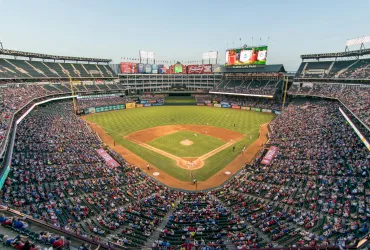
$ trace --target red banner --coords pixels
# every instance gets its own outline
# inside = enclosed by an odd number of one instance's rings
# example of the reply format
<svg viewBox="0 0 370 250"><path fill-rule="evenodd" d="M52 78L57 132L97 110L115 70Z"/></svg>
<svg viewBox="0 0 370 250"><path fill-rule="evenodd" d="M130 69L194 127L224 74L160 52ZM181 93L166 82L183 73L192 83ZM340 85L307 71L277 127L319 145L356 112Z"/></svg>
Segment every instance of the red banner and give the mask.
<svg viewBox="0 0 370 250"><path fill-rule="evenodd" d="M232 108L235 109L240 109L240 106L236 105L232 105Z"/></svg>
<svg viewBox="0 0 370 250"><path fill-rule="evenodd" d="M101 149L96 149L96 150L101 157L105 160L108 166L115 168L120 166L104 149L100 148Z"/></svg>
<svg viewBox="0 0 370 250"><path fill-rule="evenodd" d="M124 74L131 74L139 72L137 70L137 65L136 63L126 62L121 62L120 67L121 65L121 73Z"/></svg>
<svg viewBox="0 0 370 250"><path fill-rule="evenodd" d="M204 103L197 103L197 106L204 106Z"/></svg>
<svg viewBox="0 0 370 250"><path fill-rule="evenodd" d="M212 65L210 64L204 64L202 65L188 65L187 68L187 73L190 74L211 74L212 72Z"/></svg>
<svg viewBox="0 0 370 250"><path fill-rule="evenodd" d="M266 154L261 162L261 163L266 165L270 165L272 161L276 155L278 151L278 147L274 146L271 146L267 153Z"/></svg>

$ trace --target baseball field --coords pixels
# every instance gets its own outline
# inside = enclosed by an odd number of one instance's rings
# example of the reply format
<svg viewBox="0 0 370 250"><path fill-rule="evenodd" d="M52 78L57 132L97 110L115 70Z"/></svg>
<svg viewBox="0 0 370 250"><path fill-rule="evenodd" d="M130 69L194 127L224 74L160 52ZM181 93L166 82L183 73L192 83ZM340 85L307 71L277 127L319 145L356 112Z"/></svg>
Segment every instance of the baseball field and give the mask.
<svg viewBox="0 0 370 250"><path fill-rule="evenodd" d="M251 144L256 144L262 124L266 125L274 118L274 114L249 111L209 107L189 106L162 106L157 107L128 109L91 114L84 117L103 140L123 156L129 162L136 165L163 182L166 176L173 181L188 182L195 176L198 182L204 182L225 170L227 166L239 159L240 168L244 159L240 158L249 152ZM147 171L146 164L150 164L151 169Z"/></svg>

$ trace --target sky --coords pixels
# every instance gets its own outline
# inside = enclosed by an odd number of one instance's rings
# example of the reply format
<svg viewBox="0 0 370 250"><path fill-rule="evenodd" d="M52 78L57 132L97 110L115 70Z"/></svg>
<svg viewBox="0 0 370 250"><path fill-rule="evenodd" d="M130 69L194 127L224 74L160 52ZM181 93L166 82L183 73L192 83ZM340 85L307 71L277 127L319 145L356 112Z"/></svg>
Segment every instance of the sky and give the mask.
<svg viewBox="0 0 370 250"><path fill-rule="evenodd" d="M31 52L69 56L93 57L113 59L113 63L120 63L122 57L131 58L138 58L139 50L154 51L158 60L199 61L203 52L218 50L221 64L225 62L225 51L227 47L245 45L269 44L267 64L284 64L286 70L291 71L297 70L301 61L299 56L303 54L345 51L345 40L370 34L370 0L355 0L351 1L335 0L312 0L308 1L286 0L264 0L260 1L238 0L185 0L130 1L124 0L66 0L62 1L56 0L0 0L0 38L5 48Z"/></svg>

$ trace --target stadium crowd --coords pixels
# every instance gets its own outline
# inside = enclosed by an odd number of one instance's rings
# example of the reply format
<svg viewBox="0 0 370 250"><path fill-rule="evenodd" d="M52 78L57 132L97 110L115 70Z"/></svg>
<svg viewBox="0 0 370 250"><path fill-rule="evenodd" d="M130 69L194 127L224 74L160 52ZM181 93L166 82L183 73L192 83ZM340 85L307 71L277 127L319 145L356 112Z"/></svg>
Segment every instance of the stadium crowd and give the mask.
<svg viewBox="0 0 370 250"><path fill-rule="evenodd" d="M360 85L342 84L335 84L315 83L310 84L306 84L300 88L299 84L293 84L289 91L290 94L294 94L309 95L332 98L338 99L344 103L351 111L355 113L357 117L363 121L366 125L370 126L370 87L365 85L359 86Z"/></svg>
<svg viewBox="0 0 370 250"><path fill-rule="evenodd" d="M334 101L322 101L315 103L290 104L284 113L272 122L272 128L270 144L278 147L278 154L269 166L263 165L260 158L221 190L216 191L216 195L234 211L255 227L253 231L258 231L276 243L294 247L340 245L355 245L361 237L367 234L369 210L367 206L368 199L370 157L369 152L338 111L338 103Z"/></svg>

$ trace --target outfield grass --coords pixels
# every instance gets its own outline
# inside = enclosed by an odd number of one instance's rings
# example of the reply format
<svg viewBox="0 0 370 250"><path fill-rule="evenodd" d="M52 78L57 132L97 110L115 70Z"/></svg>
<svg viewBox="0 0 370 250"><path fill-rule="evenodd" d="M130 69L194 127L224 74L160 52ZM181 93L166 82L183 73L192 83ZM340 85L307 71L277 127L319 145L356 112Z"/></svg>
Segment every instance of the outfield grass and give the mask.
<svg viewBox="0 0 370 250"><path fill-rule="evenodd" d="M195 104L196 102L196 101L193 97L189 96L166 96L165 99L165 103L168 104Z"/></svg>
<svg viewBox="0 0 370 250"><path fill-rule="evenodd" d="M148 144L162 150L179 157L198 157L203 155L221 146L226 143L226 142L214 137L201 134L196 134L191 131L180 131L175 133L160 137L146 144ZM193 142L193 144L187 146L180 143L182 141L187 139Z"/></svg>
<svg viewBox="0 0 370 250"><path fill-rule="evenodd" d="M158 107L122 110L98 113L88 116L87 120L95 122L105 129L115 141L133 152L153 165L173 176L184 181L189 181L189 171L178 167L175 161L143 147L123 138L125 136L136 131L153 127L174 124L194 124L215 126L237 131L248 136L236 143L236 148L241 149L244 145L248 146L257 138L260 124L268 122L274 118L274 114L231 109L195 106L164 106ZM198 181L202 181L206 180L223 168L240 154L240 150L232 152L231 146L205 160L205 165L200 169L192 171L196 174ZM173 118L176 122L170 122Z"/></svg>

